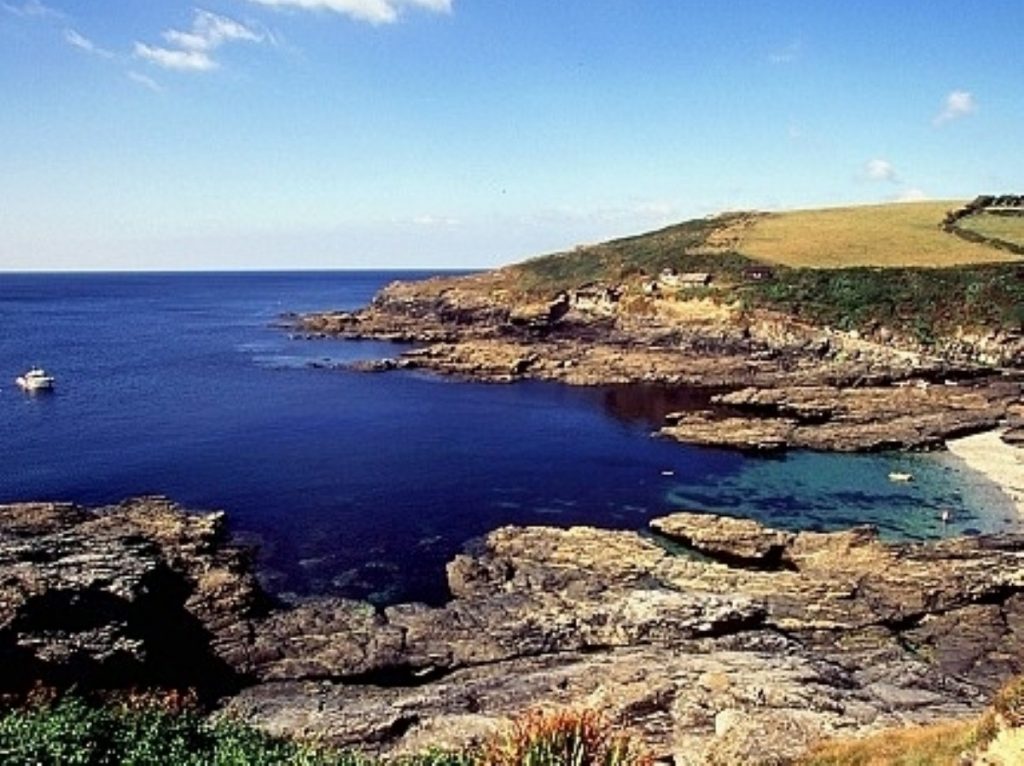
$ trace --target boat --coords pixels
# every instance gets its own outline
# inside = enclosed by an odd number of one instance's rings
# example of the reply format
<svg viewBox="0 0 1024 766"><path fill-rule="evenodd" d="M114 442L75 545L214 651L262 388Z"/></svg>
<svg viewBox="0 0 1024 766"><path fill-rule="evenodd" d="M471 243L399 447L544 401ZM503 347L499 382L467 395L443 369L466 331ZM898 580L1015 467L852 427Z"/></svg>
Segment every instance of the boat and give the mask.
<svg viewBox="0 0 1024 766"><path fill-rule="evenodd" d="M50 390L54 387L55 379L41 368L32 368L23 375L16 378L16 382L23 390L31 392L37 391Z"/></svg>
<svg viewBox="0 0 1024 766"><path fill-rule="evenodd" d="M890 472L888 475L889 480L895 482L909 482L913 481L913 475L909 473L899 472Z"/></svg>

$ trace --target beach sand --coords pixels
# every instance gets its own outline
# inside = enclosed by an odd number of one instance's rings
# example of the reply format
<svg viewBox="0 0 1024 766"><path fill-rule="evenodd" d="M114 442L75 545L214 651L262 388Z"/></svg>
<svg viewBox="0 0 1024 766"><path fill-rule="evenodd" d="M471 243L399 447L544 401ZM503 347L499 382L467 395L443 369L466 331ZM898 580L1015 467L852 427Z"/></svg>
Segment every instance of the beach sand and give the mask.
<svg viewBox="0 0 1024 766"><path fill-rule="evenodd" d="M1000 487L1013 501L1020 515L1024 518L1024 449L1010 445L1002 441L1001 436L1004 430L996 430L947 441L947 446L952 454L960 458L971 468L985 475Z"/></svg>

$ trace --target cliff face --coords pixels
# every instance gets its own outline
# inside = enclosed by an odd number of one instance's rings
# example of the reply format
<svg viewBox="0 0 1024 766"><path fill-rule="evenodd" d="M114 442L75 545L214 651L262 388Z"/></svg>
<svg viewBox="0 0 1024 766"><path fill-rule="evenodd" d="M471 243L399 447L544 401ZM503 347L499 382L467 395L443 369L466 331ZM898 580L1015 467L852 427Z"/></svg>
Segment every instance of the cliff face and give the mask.
<svg viewBox="0 0 1024 766"><path fill-rule="evenodd" d="M949 540L929 545L885 546L867 528L832 534L779 532L748 521L682 513L654 522L654 537L593 529L503 528L448 566L452 601L441 609L406 603L378 611L368 604L324 598L290 608L272 608L256 586L244 555L222 539L219 515L191 515L163 500L149 498L95 512L70 506L23 505L0 507L0 639L6 671L0 679L7 690L38 680L58 686L84 682L99 686L196 685L224 697L224 708L267 728L388 753L465 742L509 716L538 705L598 706L679 764L718 762L775 763L822 735L967 714L980 708L1003 679L1024 669L1024 539L1006 536Z"/></svg>
<svg viewBox="0 0 1024 766"><path fill-rule="evenodd" d="M948 438L995 427L1021 398L1020 375L999 375L993 368L962 360L981 355L993 362L1016 358L1024 346L998 335L972 341L963 336L943 342L960 350L949 358L924 354L882 333L882 340L805 323L778 312L747 309L704 295L660 297L631 295L627 286L564 291L542 300L515 291L520 279L512 269L475 276L387 286L362 312L309 315L299 321L305 334L398 339L419 344L398 358L364 365L370 369L416 368L480 380L504 382L532 378L582 385L645 383L736 389L705 410L673 415L659 433L684 442L762 450L791 447L836 450L918 449L939 447Z"/></svg>

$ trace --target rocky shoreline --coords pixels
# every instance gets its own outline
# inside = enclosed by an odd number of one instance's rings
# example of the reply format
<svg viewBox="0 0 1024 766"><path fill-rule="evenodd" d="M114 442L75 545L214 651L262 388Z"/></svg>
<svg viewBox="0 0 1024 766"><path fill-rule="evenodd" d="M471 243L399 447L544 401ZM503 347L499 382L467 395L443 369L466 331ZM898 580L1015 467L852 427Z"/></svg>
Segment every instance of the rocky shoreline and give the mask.
<svg viewBox="0 0 1024 766"><path fill-rule="evenodd" d="M3 692L14 693L38 683L59 687L195 686L220 709L268 729L386 754L464 743L524 709L539 705L600 707L674 763L780 763L822 736L965 715L979 710L1003 680L1024 670L1024 537L1008 535L951 539L920 545L884 545L868 527L829 534L772 530L750 521L681 512L653 522L650 534L585 528L502 527L447 566L452 599L443 608L404 603L381 610L360 602L321 597L286 608L260 590L247 552L230 543L222 514L191 514L163 498L142 498L95 510L57 503L0 506L0 654Z"/></svg>
<svg viewBox="0 0 1024 766"><path fill-rule="evenodd" d="M1005 422L1024 395L1021 373L977 362L986 354L965 349L955 357L939 358L896 343L804 324L787 316L764 311L746 311L701 297L669 300L649 297L629 303L608 287L602 300L563 293L540 302L511 298L501 271L482 275L390 284L364 310L293 316L290 321L302 337L376 338L413 343L417 346L395 358L355 365L362 370L422 369L478 381L505 382L528 379L551 380L573 385L651 384L724 390L706 409L671 414L657 430L661 436L688 443L758 451L803 448L842 451L941 448L947 439L989 430Z"/></svg>

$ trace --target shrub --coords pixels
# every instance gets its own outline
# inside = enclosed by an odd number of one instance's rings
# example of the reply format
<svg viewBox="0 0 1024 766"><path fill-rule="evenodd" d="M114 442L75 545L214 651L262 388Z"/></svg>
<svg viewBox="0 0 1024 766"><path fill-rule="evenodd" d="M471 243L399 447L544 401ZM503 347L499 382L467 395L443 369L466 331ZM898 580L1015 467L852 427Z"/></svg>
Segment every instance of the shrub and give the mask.
<svg viewBox="0 0 1024 766"><path fill-rule="evenodd" d="M173 710L154 704L131 703L101 707L91 705L78 697L68 697L59 701L8 712L0 720L0 763L21 766L59 764L70 766L169 766L263 766L291 764L295 766L357 766L355 756L322 750L273 737L234 721L211 721L194 710Z"/></svg>
<svg viewBox="0 0 1024 766"><path fill-rule="evenodd" d="M554 712L532 711L515 721L507 731L497 734L484 744L479 755L480 766L649 766L653 758L637 741L615 732L604 717L593 711L568 711Z"/></svg>

